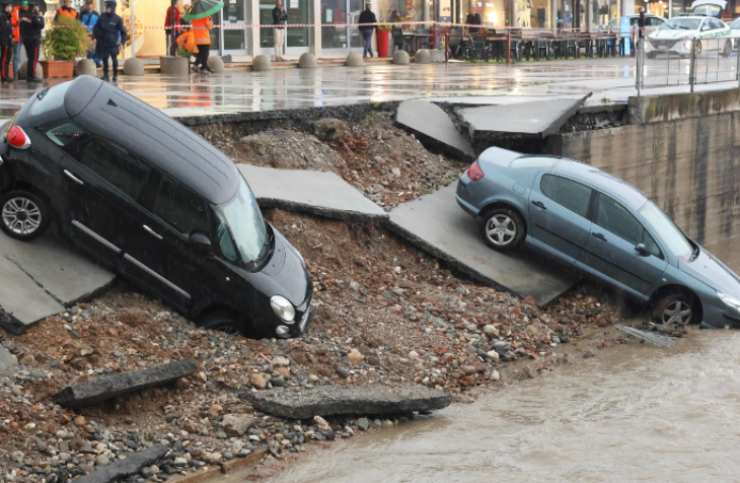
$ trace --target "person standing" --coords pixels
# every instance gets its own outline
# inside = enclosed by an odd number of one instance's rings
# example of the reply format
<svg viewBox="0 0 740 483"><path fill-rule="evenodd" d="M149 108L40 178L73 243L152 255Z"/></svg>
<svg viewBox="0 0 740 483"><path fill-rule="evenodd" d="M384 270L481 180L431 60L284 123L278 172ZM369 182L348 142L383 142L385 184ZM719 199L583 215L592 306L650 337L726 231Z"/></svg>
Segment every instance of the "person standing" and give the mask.
<svg viewBox="0 0 740 483"><path fill-rule="evenodd" d="M181 31L181 12L177 2L180 0L171 0L171 4L166 13L165 22L164 26L166 35L167 55L171 56L175 56L177 52L177 46L176 39L179 35Z"/></svg>
<svg viewBox="0 0 740 483"><path fill-rule="evenodd" d="M377 24L377 20L375 14L371 11L369 3L367 3L364 10L361 13L359 17L359 22L360 26L359 29L363 39L363 58L373 57L372 42L372 36Z"/></svg>
<svg viewBox="0 0 740 483"><path fill-rule="evenodd" d="M87 30L89 36L94 42L93 35L94 28L98 21L100 16L98 12L94 10L93 0L86 0L80 16L80 20ZM92 45L87 54L87 58L93 60L98 68L101 64L100 59L95 54L94 44Z"/></svg>
<svg viewBox="0 0 740 483"><path fill-rule="evenodd" d="M288 19L288 15L283 5L282 0L276 0L276 4L272 11L273 26L274 38L275 58L276 61L284 61L285 49L285 25Z"/></svg>
<svg viewBox="0 0 740 483"><path fill-rule="evenodd" d="M23 45L22 45L20 29L20 18L21 6L17 4L13 4L11 18L13 41L13 75L12 79L17 79L21 65L21 54Z"/></svg>
<svg viewBox="0 0 740 483"><path fill-rule="evenodd" d="M43 80L35 76L36 68L38 64L41 39L42 34L45 24L44 19L40 11L39 7L35 5L31 8L29 0L22 0L22 10L20 16L20 29L21 37L27 56L27 82L32 83L42 82Z"/></svg>
<svg viewBox="0 0 740 483"><path fill-rule="evenodd" d="M12 12L12 6L8 0L2 0L0 3L1 10L0 15L0 80L4 83L11 80L11 63L13 51L13 29L11 20Z"/></svg>
<svg viewBox="0 0 740 483"><path fill-rule="evenodd" d="M72 0L63 0L63 4L57 11L54 19L55 23L60 17L65 17L77 20L78 18L78 13L76 9L72 5Z"/></svg>
<svg viewBox="0 0 740 483"><path fill-rule="evenodd" d="M211 42L210 30L214 27L210 16L198 19L193 19L191 22L191 27L195 38L195 42L198 49L198 53L196 57L196 64L202 73L211 72L211 70L208 66L208 61ZM195 4L201 0L196 0Z"/></svg>
<svg viewBox="0 0 740 483"><path fill-rule="evenodd" d="M393 44L393 49L392 53L395 53L396 50L403 50L403 33L402 28L399 24L401 21L401 17L398 12L398 10L393 9L388 20L391 22L391 33Z"/></svg>
<svg viewBox="0 0 740 483"><path fill-rule="evenodd" d="M93 33L96 43L96 53L103 63L103 80L109 81L109 60L112 60L113 76L113 82L117 81L118 65L118 55L120 46L126 42L127 34L121 17L116 14L117 3L113 0L105 0L105 10L98 20L94 28Z"/></svg>

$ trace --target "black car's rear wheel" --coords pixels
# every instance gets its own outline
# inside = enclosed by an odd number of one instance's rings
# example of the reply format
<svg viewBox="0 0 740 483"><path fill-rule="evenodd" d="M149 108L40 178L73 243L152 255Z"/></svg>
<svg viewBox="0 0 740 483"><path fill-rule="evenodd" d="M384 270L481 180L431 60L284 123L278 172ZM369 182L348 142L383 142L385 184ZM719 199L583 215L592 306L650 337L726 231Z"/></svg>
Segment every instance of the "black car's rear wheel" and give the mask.
<svg viewBox="0 0 740 483"><path fill-rule="evenodd" d="M682 292L674 292L662 296L655 304L653 310L653 318L656 323L665 325L684 326L695 321L697 314L696 304L693 298L690 294Z"/></svg>
<svg viewBox="0 0 740 483"><path fill-rule="evenodd" d="M18 240L29 241L43 234L51 219L51 213L45 200L30 191L20 190L15 190L3 195L0 199L0 226L7 235Z"/></svg>
<svg viewBox="0 0 740 483"><path fill-rule="evenodd" d="M241 325L235 316L231 313L225 310L219 310L217 311L210 312L201 318L200 325L206 329L222 331L228 334L235 335L241 333Z"/></svg>
<svg viewBox="0 0 740 483"><path fill-rule="evenodd" d="M481 232L485 242L494 249L502 251L514 249L521 245L526 233L525 225L523 220L517 212L509 208L503 207L497 207L486 210L482 218L481 227Z"/></svg>

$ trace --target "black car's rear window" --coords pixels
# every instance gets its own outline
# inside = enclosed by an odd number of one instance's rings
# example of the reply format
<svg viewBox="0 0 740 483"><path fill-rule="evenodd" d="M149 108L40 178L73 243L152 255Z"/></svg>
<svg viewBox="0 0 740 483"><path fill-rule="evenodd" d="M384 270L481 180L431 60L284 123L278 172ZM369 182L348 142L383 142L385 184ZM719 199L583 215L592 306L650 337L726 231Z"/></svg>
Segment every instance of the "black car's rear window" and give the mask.
<svg viewBox="0 0 740 483"><path fill-rule="evenodd" d="M63 107L66 93L71 83L67 82L59 85L47 88L36 94L33 104L31 106L29 113L31 116L35 116L59 109Z"/></svg>

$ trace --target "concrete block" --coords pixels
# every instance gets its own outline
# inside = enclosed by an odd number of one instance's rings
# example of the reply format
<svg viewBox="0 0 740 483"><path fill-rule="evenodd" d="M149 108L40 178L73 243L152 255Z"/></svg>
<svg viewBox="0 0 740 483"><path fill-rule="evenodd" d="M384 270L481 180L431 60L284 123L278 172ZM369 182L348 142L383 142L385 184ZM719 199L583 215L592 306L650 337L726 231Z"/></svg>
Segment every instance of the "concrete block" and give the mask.
<svg viewBox="0 0 740 483"><path fill-rule="evenodd" d="M431 254L449 263L452 267L478 281L525 296L532 296L539 305L545 305L561 295L572 287L577 279L566 270L549 260L540 260L531 253L525 251L509 254L497 252L488 247L480 237L478 222L460 209L455 200L456 182L439 191L395 208L390 214L390 228L404 238Z"/></svg>
<svg viewBox="0 0 740 483"><path fill-rule="evenodd" d="M347 57L345 63L346 67L358 67L364 65L364 60L359 52L350 52Z"/></svg>
<svg viewBox="0 0 740 483"><path fill-rule="evenodd" d="M430 51L426 49L419 49L414 56L414 62L418 64L427 64L432 63L432 55Z"/></svg>
<svg viewBox="0 0 740 483"><path fill-rule="evenodd" d="M192 359L186 359L142 370L129 372L104 375L78 384L67 386L53 397L56 403L69 408L79 408L92 406L114 398L153 387L165 385L195 372L197 365Z"/></svg>
<svg viewBox="0 0 740 483"><path fill-rule="evenodd" d="M312 68L316 68L318 65L316 58L313 54L306 52L301 55L299 59L299 68L307 69Z"/></svg>
<svg viewBox="0 0 740 483"><path fill-rule="evenodd" d="M187 76L189 73L189 62L187 58L179 56L172 57L170 56L162 56L160 59L160 71L162 75L175 76Z"/></svg>
<svg viewBox="0 0 740 483"><path fill-rule="evenodd" d="M129 58L124 61L123 70L124 75L129 76L143 76L145 72L144 65L142 61L136 58Z"/></svg>
<svg viewBox="0 0 740 483"><path fill-rule="evenodd" d="M97 68L94 61L90 59L80 59L75 65L75 75L78 76L84 75L97 76Z"/></svg>
<svg viewBox="0 0 740 483"><path fill-rule="evenodd" d="M406 51L402 50L397 50L393 55L393 63L397 65L408 65L410 62L410 56Z"/></svg>
<svg viewBox="0 0 740 483"><path fill-rule="evenodd" d="M262 71L267 71L271 70L271 61L268 55L261 55L254 56L252 63L252 70L257 72Z"/></svg>
<svg viewBox="0 0 740 483"><path fill-rule="evenodd" d="M127 455L124 459L118 460L108 465L96 468L91 474L74 479L71 483L108 483L116 481L121 481L128 477L138 474L143 468L156 463L166 455L168 451L168 447L161 445L157 445Z"/></svg>
<svg viewBox="0 0 740 483"><path fill-rule="evenodd" d="M368 199L358 190L334 173L303 170L285 170L241 164L237 166L248 181L263 208L273 207L339 219L372 219L385 220L388 216L385 211Z"/></svg>
<svg viewBox="0 0 740 483"><path fill-rule="evenodd" d="M27 62L23 62L19 70L18 75L18 79L25 80L27 76ZM37 63L35 69L35 74L36 78L43 79L43 69L39 62Z"/></svg>
<svg viewBox="0 0 740 483"><path fill-rule="evenodd" d="M221 57L217 56L209 56L208 62L208 66L213 73L217 74L221 74L225 71L224 62Z"/></svg>
<svg viewBox="0 0 740 483"><path fill-rule="evenodd" d="M460 159L470 160L476 155L469 140L459 132L446 112L437 105L425 100L419 99L402 102L397 109L395 121L403 127L413 132L424 142L432 146Z"/></svg>
<svg viewBox="0 0 740 483"><path fill-rule="evenodd" d="M282 388L245 394L255 408L267 414L290 419L307 419L317 416L360 415L391 415L406 414L418 411L425 412L446 408L451 402L451 396L445 392L419 385L410 384L394 387L378 384L371 384L362 386L338 385L325 385L307 389Z"/></svg>

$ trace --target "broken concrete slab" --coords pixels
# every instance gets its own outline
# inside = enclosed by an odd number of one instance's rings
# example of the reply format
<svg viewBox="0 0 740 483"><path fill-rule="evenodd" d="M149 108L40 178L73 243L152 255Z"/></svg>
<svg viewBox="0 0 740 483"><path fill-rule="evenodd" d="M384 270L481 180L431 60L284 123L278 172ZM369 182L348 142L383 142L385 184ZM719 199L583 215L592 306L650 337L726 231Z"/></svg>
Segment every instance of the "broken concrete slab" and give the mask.
<svg viewBox="0 0 740 483"><path fill-rule="evenodd" d="M366 386L342 385L327 385L310 388L281 388L245 394L256 410L275 416L294 419L307 419L317 416L362 415L387 415L411 413L416 411L425 412L441 409L451 404L451 396L445 392L418 385L407 385L394 387L377 384L364 385Z"/></svg>
<svg viewBox="0 0 740 483"><path fill-rule="evenodd" d="M16 356L11 353L4 347L0 344L0 375L5 375L9 374L13 372L18 363Z"/></svg>
<svg viewBox="0 0 740 483"><path fill-rule="evenodd" d="M440 107L426 100L418 99L402 102L398 107L395 119L396 123L416 134L422 142L459 159L472 160L476 154L469 140L459 132L447 113Z"/></svg>
<svg viewBox="0 0 740 483"><path fill-rule="evenodd" d="M669 336L648 331L629 326L618 324L615 328L637 339L651 344L657 347L664 348L671 347L674 343L675 339Z"/></svg>
<svg viewBox="0 0 740 483"><path fill-rule="evenodd" d="M545 305L561 295L575 284L577 278L562 268L554 265L552 261L540 261L526 250L518 253L507 254L495 251L488 247L480 237L477 221L461 210L455 200L456 182L432 194L396 207L390 214L390 228L420 248L450 264L456 270L478 281L511 291L523 297L532 296L539 305Z"/></svg>
<svg viewBox="0 0 740 483"><path fill-rule="evenodd" d="M0 318L0 325L13 333L21 333L29 326L39 320L62 311L65 306L92 295L106 287L114 280L115 275L89 260L62 241L50 236L40 238L32 242L21 242L0 234L0 276L4 283L0 287L0 305L9 316Z"/></svg>
<svg viewBox="0 0 740 483"><path fill-rule="evenodd" d="M96 468L91 474L74 479L71 483L107 483L119 481L130 476L138 474L142 468L156 463L166 455L168 451L167 447L162 445L158 445L136 452L132 453L125 458L104 466Z"/></svg>
<svg viewBox="0 0 740 483"><path fill-rule="evenodd" d="M157 386L165 385L195 372L197 365L194 360L186 359L142 370L101 376L88 381L68 386L63 389L53 397L55 402L65 407L72 408L80 408L95 405L110 399Z"/></svg>
<svg viewBox="0 0 740 483"><path fill-rule="evenodd" d="M384 210L365 197L362 193L333 172L325 172L305 170L290 170L260 167L239 163L238 168L250 184L262 208L278 208L343 220L354 219L384 220L389 217Z"/></svg>
<svg viewBox="0 0 740 483"><path fill-rule="evenodd" d="M588 98L591 94L577 99L565 98L551 99L513 104L463 108L457 111L463 124L467 127L470 137L475 145L494 144L502 138L506 138L510 141L512 137L543 139L549 135L557 133L565 122L573 116Z"/></svg>

